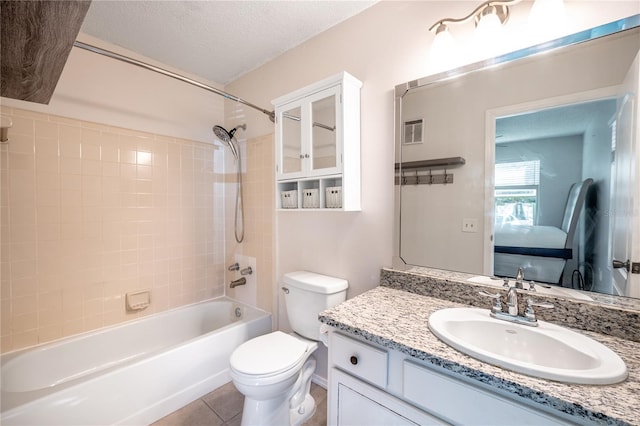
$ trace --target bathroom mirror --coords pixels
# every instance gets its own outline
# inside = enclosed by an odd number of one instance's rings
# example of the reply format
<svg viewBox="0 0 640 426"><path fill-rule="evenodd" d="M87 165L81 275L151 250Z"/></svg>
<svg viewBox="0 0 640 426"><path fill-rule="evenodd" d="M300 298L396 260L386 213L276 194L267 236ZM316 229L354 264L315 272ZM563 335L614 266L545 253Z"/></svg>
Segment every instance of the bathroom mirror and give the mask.
<svg viewBox="0 0 640 426"><path fill-rule="evenodd" d="M637 110L624 85L640 49L640 14L544 44L458 69L396 86L396 153L395 266L423 266L481 275L515 275L518 266L525 266L525 277L568 287L616 295L640 297L639 289L624 287L632 275L624 269L626 258L621 260L623 268L614 268L612 252L622 245L638 259L640 247L631 247L630 238L620 238L631 234L632 213L624 213L633 199L625 185L638 185L634 180L620 180L621 172L631 170L636 153L622 154L625 147L614 142L637 128ZM539 255L548 243L531 244L532 234L543 227L564 232L562 242ZM550 270L544 261L561 258L560 274L538 278L534 270ZM517 241L497 242L503 228L516 228ZM520 254L507 251L506 262L499 250L526 247L531 245L537 250ZM578 187L575 199L570 196L572 185L585 182L586 187L581 195ZM576 218L574 230L564 229L563 222L571 221L572 212ZM577 201L578 210L569 209L572 200ZM536 266L537 259L542 259L542 266Z"/></svg>

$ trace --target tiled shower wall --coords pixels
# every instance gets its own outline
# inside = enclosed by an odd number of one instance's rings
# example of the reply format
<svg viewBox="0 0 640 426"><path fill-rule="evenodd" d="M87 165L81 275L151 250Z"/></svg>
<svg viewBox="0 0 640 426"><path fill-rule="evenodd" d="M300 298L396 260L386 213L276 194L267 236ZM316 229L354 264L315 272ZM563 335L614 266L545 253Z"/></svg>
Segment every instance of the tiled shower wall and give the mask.
<svg viewBox="0 0 640 426"><path fill-rule="evenodd" d="M167 137L4 107L0 113L13 119L13 126L9 130L9 143L0 147L1 289L1 351L5 352L131 319L224 294L224 184L222 151L214 145ZM143 311L131 313L125 311L125 293L145 289L151 290L151 306Z"/></svg>
<svg viewBox="0 0 640 426"><path fill-rule="evenodd" d="M240 143L243 160L243 181L245 237L242 244L236 244L233 225L236 187L227 190L227 222L226 233L228 264L232 264L234 254L238 253L256 258L256 279L257 283L256 294L257 307L270 312L277 312L274 303L273 294L274 288L280 288L273 285L275 277L273 268L274 262L274 217L275 201L274 197L275 189L275 163L274 134L269 134L262 136L256 137ZM238 277L237 273L228 273L227 282ZM227 294L233 297L235 292L227 288ZM234 173L233 182L237 182Z"/></svg>

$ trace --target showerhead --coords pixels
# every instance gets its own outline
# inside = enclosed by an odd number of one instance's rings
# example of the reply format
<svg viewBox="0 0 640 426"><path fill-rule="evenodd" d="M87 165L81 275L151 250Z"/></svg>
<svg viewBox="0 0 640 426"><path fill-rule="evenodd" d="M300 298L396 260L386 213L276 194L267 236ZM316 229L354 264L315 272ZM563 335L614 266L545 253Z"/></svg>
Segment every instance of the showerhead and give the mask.
<svg viewBox="0 0 640 426"><path fill-rule="evenodd" d="M222 126L216 125L213 127L213 131L216 136L222 141L226 143L229 147L236 160L238 159L238 152L235 146L232 141L233 137L235 133L238 129L246 130L246 124L242 124L237 126L230 131L228 131L224 128Z"/></svg>

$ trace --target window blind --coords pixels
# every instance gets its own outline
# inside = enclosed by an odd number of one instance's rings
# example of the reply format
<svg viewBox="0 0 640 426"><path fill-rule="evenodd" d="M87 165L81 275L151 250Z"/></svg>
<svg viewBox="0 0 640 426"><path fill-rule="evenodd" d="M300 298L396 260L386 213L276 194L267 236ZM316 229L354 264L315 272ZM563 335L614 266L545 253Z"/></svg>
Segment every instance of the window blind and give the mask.
<svg viewBox="0 0 640 426"><path fill-rule="evenodd" d="M540 160L529 160L531 161L526 161L503 163L499 163L495 165L495 187L520 186L528 186L539 185L540 173Z"/></svg>

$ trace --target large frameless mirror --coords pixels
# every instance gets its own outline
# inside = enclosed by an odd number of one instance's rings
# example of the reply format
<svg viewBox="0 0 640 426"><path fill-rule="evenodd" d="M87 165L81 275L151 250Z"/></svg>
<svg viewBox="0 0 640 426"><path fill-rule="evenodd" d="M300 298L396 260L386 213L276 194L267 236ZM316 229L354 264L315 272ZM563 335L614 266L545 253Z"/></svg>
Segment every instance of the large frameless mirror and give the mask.
<svg viewBox="0 0 640 426"><path fill-rule="evenodd" d="M638 53L640 49L639 14L598 28L450 72L396 86L396 266L416 265L489 276L514 276L519 266L525 269L525 278L553 285L624 296L640 297L640 289L634 288L633 259L640 259L637 230L638 177L633 175L638 154Z"/></svg>

